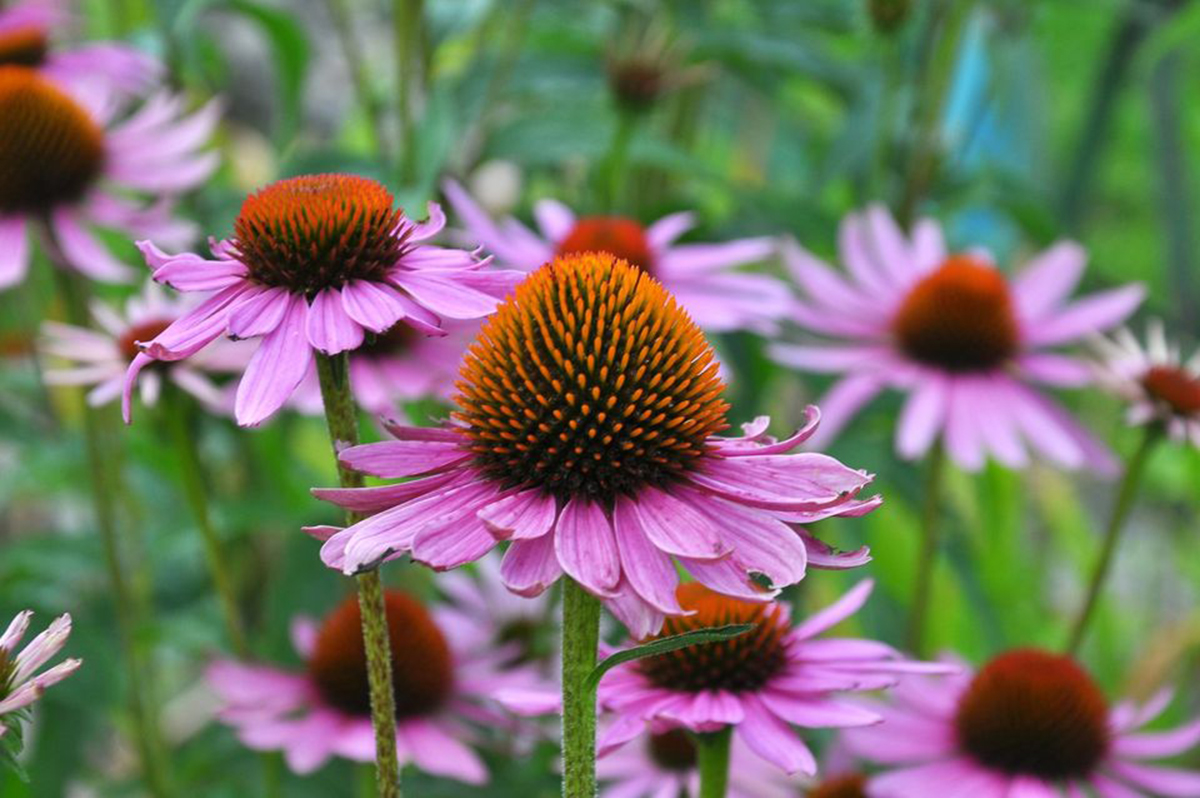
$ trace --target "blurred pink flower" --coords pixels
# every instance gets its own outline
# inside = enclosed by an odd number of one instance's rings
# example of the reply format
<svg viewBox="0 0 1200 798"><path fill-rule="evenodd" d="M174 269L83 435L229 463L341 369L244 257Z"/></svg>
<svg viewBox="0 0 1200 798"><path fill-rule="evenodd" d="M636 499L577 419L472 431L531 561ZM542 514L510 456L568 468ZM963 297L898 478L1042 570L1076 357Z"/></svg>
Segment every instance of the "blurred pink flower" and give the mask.
<svg viewBox="0 0 1200 798"><path fill-rule="evenodd" d="M596 766L597 776L602 785L599 791L600 798L674 798L699 795L699 774L696 764L696 748L685 729L673 725L647 724L643 734L598 759ZM798 785L784 778L775 768L751 753L739 738L732 741L727 798L795 798L798 794Z"/></svg>
<svg viewBox="0 0 1200 798"><path fill-rule="evenodd" d="M371 414L397 420L407 418L401 408L404 403L425 399L450 399L462 357L479 326L477 322L444 323L445 336L424 336L406 324L398 323L385 332L367 337L365 343L349 355L349 374L356 405ZM314 364L292 397L292 403L300 412L317 415L324 411L319 382Z"/></svg>
<svg viewBox="0 0 1200 798"><path fill-rule="evenodd" d="M820 413L809 407L806 426L782 442L766 437L764 420L741 438L720 438L726 408L709 345L661 286L637 269L608 255L588 254L561 257L531 275L485 324L462 369L454 423L430 429L387 425L395 440L347 448L339 457L346 467L385 478L422 478L378 488L313 490L318 497L371 516L345 529L322 527L310 531L325 541L320 555L327 565L352 575L404 554L441 571L477 560L505 540L511 541L500 568L505 585L522 596L538 595L565 573L599 598L639 637L658 628L664 615L682 613L675 597L678 563L715 590L763 602L771 597L750 575L765 574L775 589L802 580L810 558L830 561L831 551L788 526L837 515L860 515L877 507L879 500L855 498L873 477L820 453L789 453L816 430ZM541 346L552 346L553 359L540 360Z"/></svg>
<svg viewBox="0 0 1200 798"><path fill-rule="evenodd" d="M1200 447L1200 351L1185 363L1178 345L1168 342L1161 321L1150 324L1145 347L1126 329L1119 330L1112 340L1099 337L1093 342L1102 360L1097 364L1098 378L1102 384L1130 403L1128 418L1130 425L1162 424L1172 438Z"/></svg>
<svg viewBox="0 0 1200 798"><path fill-rule="evenodd" d="M827 442L862 406L887 387L910 393L897 423L896 450L905 459L918 459L941 437L951 457L966 470L980 469L989 454L1005 465L1021 468L1029 463L1028 446L1061 466L1110 473L1116 468L1112 455L1065 411L1029 384L1033 381L1059 387L1077 387L1091 382L1091 369L1075 359L1043 349L1080 340L1121 322L1140 304L1143 288L1133 284L1068 303L1068 296L1082 275L1087 255L1079 245L1064 241L1039 254L1010 282L981 251L948 254L939 225L921 219L907 238L884 208L875 206L844 218L839 237L841 256L850 274L843 276L794 243L784 250L785 261L806 295L795 303L793 317L801 327L848 343L805 345L775 343L770 352L778 362L804 371L846 374L821 401L827 419L822 440Z"/></svg>
<svg viewBox="0 0 1200 798"><path fill-rule="evenodd" d="M894 691L892 705L873 702L867 706L885 719L879 726L845 731L844 740L858 756L892 768L870 780L867 791L872 798L917 798L954 793L979 798L1058 798L1064 794L1073 798L1094 794L1110 798L1200 795L1200 772L1147 764L1146 760L1180 755L1200 742L1200 719L1170 731L1139 732L1165 709L1172 696L1168 690L1141 707L1126 701L1110 709L1091 677L1070 658L1028 648L1000 654L974 676L968 671L942 679L908 679Z"/></svg>
<svg viewBox="0 0 1200 798"><path fill-rule="evenodd" d="M523 275L519 272L492 270L472 253L424 244L445 225L439 206L429 204L430 220L416 224L395 208L392 194L378 182L354 175L314 175L277 181L247 198L234 225L235 238L212 244L215 261L190 253L170 256L146 241L140 245L156 280L185 292L214 290L216 294L148 342L130 367L122 412L129 421L129 393L138 372L153 360L177 360L189 357L221 336L263 339L239 383L235 404L235 417L242 426L256 426L277 411L290 397L312 367L314 350L331 355L362 347L368 333L382 334L401 322L426 335L445 335L442 318L469 320L486 316Z"/></svg>
<svg viewBox="0 0 1200 798"><path fill-rule="evenodd" d="M28 0L0 10L0 65L12 65L32 68L62 85L86 91L109 88L125 93L134 94L143 92L159 82L163 71L160 62L148 55L118 42L92 42L71 46L59 46L53 41L62 29L68 27L72 20L64 4L50 0Z"/></svg>
<svg viewBox="0 0 1200 798"><path fill-rule="evenodd" d="M663 636L729 624L752 623L752 630L726 641L691 646L617 666L600 682L598 704L618 717L597 744L601 755L641 734L647 722L672 723L696 732L713 732L732 725L735 737L761 758L788 773L816 774L817 760L793 727L818 728L865 726L880 722L882 716L839 697L839 693L883 689L895 685L904 675L947 672L955 668L942 664L909 661L886 644L864 639L815 638L855 613L866 601L874 585L866 579L831 606L793 626L788 606L780 603L754 603L719 595L699 583L686 583L677 590L681 605L693 614L668 619Z"/></svg>
<svg viewBox="0 0 1200 798"><path fill-rule="evenodd" d="M375 759L366 663L357 598L349 597L318 625L307 619L297 619L292 626L293 645L307 665L303 671L224 660L211 664L207 678L222 700L221 719L236 729L244 745L257 750L282 750L290 768L299 774L314 771L334 755L364 763ZM512 719L491 702L492 691L538 682L538 677L530 668L505 666L513 655L513 646L488 646L480 635L493 636L494 630L472 630L446 619L440 609L429 610L408 595L390 590L385 595L391 647L397 723L397 750L401 764L410 762L425 772L474 784L486 783L488 776L484 763L468 744L478 736L470 724L510 730Z"/></svg>
<svg viewBox="0 0 1200 798"><path fill-rule="evenodd" d="M75 672L82 663L80 659L68 659L38 674L39 669L62 649L71 631L71 617L65 614L53 620L47 629L37 636L19 653L13 654L27 630L33 613L27 610L17 614L0 638L0 737L9 729L3 716L22 709L39 699L45 690Z"/></svg>
<svg viewBox="0 0 1200 798"><path fill-rule="evenodd" d="M467 235L497 257L502 264L527 271L534 270L558 255L583 251L606 251L639 267L663 284L703 330L713 332L748 330L760 333L775 332L778 321L786 317L792 297L787 285L772 276L737 271L734 267L769 259L776 251L775 241L767 238L744 239L717 244L677 244L675 240L696 224L693 213L674 213L645 228L631 219L614 216L577 217L568 207L554 200L541 200L534 209L541 236L509 217L496 224L459 184L448 180L443 185L446 196L467 229Z"/></svg>
<svg viewBox="0 0 1200 798"><path fill-rule="evenodd" d="M170 196L193 188L209 176L218 163L218 153L198 150L208 139L219 117L220 107L214 102L191 114L184 113L182 99L165 93L154 95L129 116L119 116L120 105L111 92L93 88L73 94L32 70L15 66L0 67L0 290L21 282L30 263L29 227L39 219L46 219L67 264L90 278L112 281L126 280L132 272L87 229L92 224L171 245L182 245L193 238L194 226L173 217ZM157 198L149 204L131 197L131 193Z"/></svg>
<svg viewBox="0 0 1200 798"><path fill-rule="evenodd" d="M99 299L91 303L91 314L100 329L94 330L51 321L42 323L39 348L43 354L71 361L71 367L45 369L43 376L47 384L94 386L87 396L88 403L97 407L120 397L127 367L139 352L138 342L151 339L199 302L170 297L155 283L147 281L141 293L126 300L123 314ZM186 362L164 363L142 375L140 397L147 406L155 405L161 392L163 378L168 379L198 399L212 412L226 414L232 413L232 396L215 383L209 375L235 373L245 366L251 353L240 343L224 341L222 346L215 347Z"/></svg>

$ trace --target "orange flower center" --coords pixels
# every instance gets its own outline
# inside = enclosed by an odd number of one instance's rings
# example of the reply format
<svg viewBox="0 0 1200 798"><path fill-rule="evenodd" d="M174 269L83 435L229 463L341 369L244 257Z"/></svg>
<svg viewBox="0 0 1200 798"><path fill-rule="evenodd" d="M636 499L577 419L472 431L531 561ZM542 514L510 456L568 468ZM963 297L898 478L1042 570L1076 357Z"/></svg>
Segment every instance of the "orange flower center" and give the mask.
<svg viewBox="0 0 1200 798"><path fill-rule="evenodd" d="M587 252L607 252L653 275L654 258L643 227L635 221L624 217L608 216L582 217L563 240L558 244L557 251L559 255Z"/></svg>
<svg viewBox="0 0 1200 798"><path fill-rule="evenodd" d="M1083 778L1092 772L1108 752L1110 740L1106 700L1089 675L1070 658L1031 649L1020 649L996 657L978 673L959 702L955 722L958 739L964 750L985 766L1012 775L1027 775L1049 780Z"/></svg>
<svg viewBox="0 0 1200 798"><path fill-rule="evenodd" d="M27 68L15 66L0 66L0 215L15 214L43 215L55 207L81 199L102 170L104 158L103 131L80 105L54 84Z"/></svg>
<svg viewBox="0 0 1200 798"><path fill-rule="evenodd" d="M45 60L48 50L48 42L46 32L38 26L29 26L10 30L0 34L0 66L12 65L30 67L40 66Z"/></svg>
<svg viewBox="0 0 1200 798"><path fill-rule="evenodd" d="M405 718L430 714L442 706L452 692L454 683L453 656L445 637L423 605L402 592L388 591L385 595L386 612L391 646L393 682L397 718ZM369 685L366 656L362 635L360 607L352 595L327 616L319 632L314 651L308 663L308 670L324 699L333 706L349 714L370 715Z"/></svg>
<svg viewBox="0 0 1200 798"><path fill-rule="evenodd" d="M326 174L291 178L274 183L247 197L234 224L235 247L251 278L263 285L280 287L310 296L325 288L338 288L355 279L381 281L402 254L406 241L397 231L403 213L394 207L393 195L377 181L354 175Z"/></svg>
<svg viewBox="0 0 1200 798"><path fill-rule="evenodd" d="M866 787L866 777L858 774L850 774L832 778L823 782L808 793L806 798L867 798Z"/></svg>
<svg viewBox="0 0 1200 798"><path fill-rule="evenodd" d="M957 255L951 257L936 270L922 279L911 289L892 321L892 331L901 350L916 361L951 372L983 371L997 367L1014 355L1019 345L1018 327L1008 286L1003 277L994 269L978 262L969 256Z"/></svg>
<svg viewBox="0 0 1200 798"><path fill-rule="evenodd" d="M663 733L648 735L646 744L648 752L652 760L662 768L669 771L687 772L695 768L697 760L696 747L688 733L681 729L673 729Z"/></svg>
<svg viewBox="0 0 1200 798"><path fill-rule="evenodd" d="M604 252L562 256L532 273L485 323L462 365L456 401L480 469L506 486L539 487L556 496L610 501L618 494L634 495L642 486L671 484L692 466L706 450L708 436L725 428L723 391L712 349L701 332L663 287L637 268Z"/></svg>
<svg viewBox="0 0 1200 798"><path fill-rule="evenodd" d="M735 624L754 624L754 629L728 640L691 645L663 654L639 660L636 666L651 683L672 691L695 692L724 689L735 693L756 691L767 683L786 663L786 635L791 628L778 605L740 600L719 594L696 582L681 584L677 590L678 601L685 610L694 610L695 614L684 616L668 616L660 633L652 639L681 634L699 629Z"/></svg>
<svg viewBox="0 0 1200 798"><path fill-rule="evenodd" d="M130 328L118 339L117 344L123 358L130 361L140 353L141 349L137 346L137 342L145 342L153 340L174 321L170 319L150 319Z"/></svg>
<svg viewBox="0 0 1200 798"><path fill-rule="evenodd" d="M1174 414L1188 416L1200 413L1200 379L1179 367L1157 365L1150 368L1141 381L1144 389L1152 399L1168 406Z"/></svg>

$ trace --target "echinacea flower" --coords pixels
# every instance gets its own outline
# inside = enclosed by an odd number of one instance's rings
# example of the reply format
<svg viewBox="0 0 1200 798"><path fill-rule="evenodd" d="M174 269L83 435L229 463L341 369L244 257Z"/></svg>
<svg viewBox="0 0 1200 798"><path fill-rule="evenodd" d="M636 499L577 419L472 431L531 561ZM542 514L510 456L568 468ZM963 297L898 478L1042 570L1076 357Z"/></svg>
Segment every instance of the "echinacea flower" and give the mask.
<svg viewBox="0 0 1200 798"><path fill-rule="evenodd" d="M449 399L463 354L478 327L478 322L451 324L444 322L445 336L426 336L401 321L380 334L371 336L349 356L349 380L356 404L367 413L402 420L401 404L422 399ZM293 395L291 404L303 413L320 414L323 408L319 379L314 365Z"/></svg>
<svg viewBox="0 0 1200 798"><path fill-rule="evenodd" d="M1161 424L1172 438L1200 447L1200 351L1185 363L1178 345L1168 342L1163 326L1159 321L1149 327L1146 345L1142 345L1128 329L1120 329L1112 339L1098 337L1094 343L1102 359L1097 365L1100 382L1130 403L1128 421L1133 425Z"/></svg>
<svg viewBox="0 0 1200 798"><path fill-rule="evenodd" d="M603 250L638 267L663 284L701 328L711 333L744 329L765 334L776 330L778 321L787 315L792 296L784 283L770 276L736 271L735 267L763 260L775 253L775 242L766 238L743 239L717 244L680 244L675 241L696 224L692 213L673 213L646 227L631 219L617 216L588 216L579 218L563 204L549 199L538 202L533 211L541 233L540 237L515 219L504 219L498 226L455 181L445 182L444 193L472 237L505 265L530 272L559 255Z"/></svg>
<svg viewBox="0 0 1200 798"><path fill-rule="evenodd" d="M753 602L719 595L698 582L681 585L677 591L680 605L692 614L667 618L662 636L730 624L752 624L752 630L723 642L693 645L615 667L601 682L598 695L599 706L614 712L618 718L598 744L602 753L626 742L648 722L674 723L696 732L713 732L728 726L755 754L786 772L814 775L818 767L814 756L793 727L818 728L859 726L878 723L880 716L840 697L838 693L886 688L906 674L944 671L946 665L906 661L899 652L884 644L864 639L816 638L853 614L866 602L874 584L866 579L830 606L793 626L786 604Z"/></svg>
<svg viewBox="0 0 1200 798"><path fill-rule="evenodd" d="M342 530L319 529L324 563L352 575L405 553L436 569L450 569L478 559L504 540L511 541L500 570L507 587L522 596L538 595L565 573L601 599L639 636L655 630L666 614L683 613L675 595L677 562L713 589L759 601L771 598L750 575L764 574L776 588L802 579L809 556L805 539L787 525L842 514L862 514L879 502L854 498L872 477L821 453L789 453L815 430L820 414L810 407L807 426L782 442L762 437L722 439L726 408L711 348L693 322L657 281L641 270L604 252L562 256L531 274L485 323L463 364L454 423L433 429L388 425L395 440L348 448L339 455L345 467L387 478L422 477L400 484L361 489L318 489L314 494L347 508L375 515Z"/></svg>
<svg viewBox="0 0 1200 798"><path fill-rule="evenodd" d="M111 281L126 280L131 272L87 228L93 224L134 236L181 245L193 235L192 226L173 217L169 196L194 188L217 166L217 153L199 151L216 124L220 107L214 103L187 115L179 98L166 94L154 95L130 116L116 119L117 107L103 90L76 97L38 72L20 66L0 66L0 290L22 281L30 263L30 227L45 219L66 264L90 278ZM149 196L150 204L133 198L130 193Z"/></svg>
<svg viewBox="0 0 1200 798"><path fill-rule="evenodd" d="M118 91L131 94L142 92L154 85L161 77L162 67L157 60L128 46L115 42L93 42L72 46L58 46L52 40L56 33L70 21L70 15L55 3L29 0L0 10L0 65L12 65L32 68L60 84L81 89L109 86Z"/></svg>
<svg viewBox="0 0 1200 798"><path fill-rule="evenodd" d="M244 745L257 750L281 750L293 771L306 774L322 766L332 755L363 762L375 761L375 745L371 719L367 668L358 601L350 596L318 625L307 619L297 619L292 628L293 645L306 664L303 671L224 660L211 664L207 678L222 700L221 719L236 729ZM386 591L385 600L391 650L396 716L397 751L401 764L410 762L425 772L474 784L487 782L487 768L467 743L479 736L471 723L506 729L509 718L489 702L492 690L519 686L537 678L528 668L502 667L512 656L511 646L485 647L470 629L456 626L403 592Z"/></svg>
<svg viewBox="0 0 1200 798"><path fill-rule="evenodd" d="M1021 468L1029 462L1029 447L1063 467L1110 472L1116 468L1110 453L1061 408L1030 383L1073 388L1091 382L1091 369L1075 358L1045 350L1084 339L1123 321L1140 303L1144 289L1133 285L1098 293L1069 303L1068 296L1083 274L1086 252L1074 243L1060 242L1037 256L1010 280L980 251L949 254L937 223L921 219L907 238L884 208L877 206L843 220L839 238L841 255L849 274L842 276L795 244L785 249L784 258L806 296L795 303L794 320L805 329L846 342L809 345L775 344L771 351L777 362L806 371L846 374L821 401L827 417L822 440L827 440L865 404L887 387L909 393L897 424L896 448L904 459L919 459L940 437L952 458L965 469L978 470L989 454L1005 465Z"/></svg>
<svg viewBox="0 0 1200 798"><path fill-rule="evenodd" d="M43 322L39 348L43 354L67 360L72 366L45 369L43 377L47 384L93 386L87 395L87 402L96 407L120 397L127 367L140 351L136 342L153 338L197 303L171 297L157 284L148 281L140 294L128 299L122 312L99 300L92 301L91 314L99 328L94 330L51 321ZM212 411L225 413L231 403L227 394L209 376L234 372L245 366L249 353L236 343L229 342L224 346L214 348L187 362L164 363L142 375L140 397L148 407L156 404L165 378L196 398Z"/></svg>
<svg viewBox="0 0 1200 798"><path fill-rule="evenodd" d="M844 732L844 742L859 756L891 768L869 781L868 794L874 798L927 798L932 795L960 795L975 798L1082 798L1093 794L1106 798L1137 798L1145 796L1200 796L1200 772L1148 764L1147 760L1175 756L1200 743L1200 720L1170 731L1140 731L1166 708L1171 696L1168 690L1141 707L1128 701L1111 708L1090 675L1069 657L1032 649L1019 649L996 656L974 676L968 671L941 679L909 679L894 691L892 705L870 704L885 720L878 726Z"/></svg>
<svg viewBox="0 0 1200 798"><path fill-rule="evenodd" d="M27 630L33 613L27 610L17 614L0 638L0 737L9 730L3 716L25 708L40 698L47 688L56 684L75 672L82 663L79 659L68 659L40 673L39 669L62 649L71 631L71 619L68 613L54 619L47 628L17 654L16 649Z"/></svg>
<svg viewBox="0 0 1200 798"><path fill-rule="evenodd" d="M634 740L598 759L596 765L597 776L602 785L599 791L600 798L674 798L699 795L700 780L697 765L696 745L687 731L678 727L665 726L654 732L648 723L646 732ZM729 781L726 798L795 798L798 788L780 776L778 771L751 753L741 741L736 739L731 743Z"/></svg>
<svg viewBox="0 0 1200 798"><path fill-rule="evenodd" d="M289 178L269 185L246 199L234 224L234 238L212 244L213 261L194 254L168 255L148 242L139 244L157 280L184 292L216 290L216 294L147 343L129 370L123 411L128 422L130 390L138 372L153 360L177 360L189 357L220 336L263 339L236 389L235 417L242 426L255 426L281 408L309 371L315 350L330 355L362 347L369 334L383 334L401 322L426 335L444 335L442 317L463 321L486 316L522 276L519 272L494 270L472 253L425 244L445 225L439 206L429 204L430 220L417 224L395 208L392 193L375 181L355 175L327 174Z"/></svg>

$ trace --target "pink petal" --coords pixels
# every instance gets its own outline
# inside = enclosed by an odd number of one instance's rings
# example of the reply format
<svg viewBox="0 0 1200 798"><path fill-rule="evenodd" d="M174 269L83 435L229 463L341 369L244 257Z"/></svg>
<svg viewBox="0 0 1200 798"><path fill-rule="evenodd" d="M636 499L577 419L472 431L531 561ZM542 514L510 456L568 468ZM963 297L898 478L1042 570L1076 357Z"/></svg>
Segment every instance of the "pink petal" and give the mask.
<svg viewBox="0 0 1200 798"><path fill-rule="evenodd" d="M846 500L871 481L872 476L862 471L851 469L828 455L813 453L771 455L706 460L702 468L689 476L692 482L732 501L752 506L782 510L799 510L814 509Z"/></svg>
<svg viewBox="0 0 1200 798"><path fill-rule="evenodd" d="M572 498L561 511L554 535L555 547L559 562L565 572L590 591L601 596L610 596L622 578L619 554L611 525L600 504Z"/></svg>
<svg viewBox="0 0 1200 798"><path fill-rule="evenodd" d="M313 299L307 313L306 333L309 343L316 349L328 355L334 355L344 351L355 349L361 345L364 339L364 329L345 312L340 292L336 289L326 288L319 292Z"/></svg>
<svg viewBox="0 0 1200 798"><path fill-rule="evenodd" d="M778 718L752 693L742 695L742 703L745 714L743 722L734 728L737 734L753 752L790 774L800 772L810 776L816 773L817 765L812 753L792 728Z"/></svg>
<svg viewBox="0 0 1200 798"><path fill-rule="evenodd" d="M1033 319L1040 318L1059 305L1067 298L1081 279L1087 260L1087 254L1083 247L1073 241L1062 241L1055 244L1029 261L1012 282L1013 295L1022 318Z"/></svg>
<svg viewBox="0 0 1200 798"><path fill-rule="evenodd" d="M718 559L727 555L731 549L721 538L716 525L687 503L668 493L651 488L642 491L633 504L639 526L645 537L658 549L668 554L697 559Z"/></svg>
<svg viewBox="0 0 1200 798"><path fill-rule="evenodd" d="M478 512L479 517L495 537L499 540L517 540L541 537L552 530L557 514L556 500L536 488L512 495L486 506Z"/></svg>
<svg viewBox="0 0 1200 798"><path fill-rule="evenodd" d="M669 614L685 614L679 603L675 595L679 580L672 559L650 540L644 530L641 515L635 502L626 497L619 497L613 510L613 528L623 572L631 587L647 602L662 612Z"/></svg>
<svg viewBox="0 0 1200 798"><path fill-rule="evenodd" d="M385 332L406 316L399 292L389 284L356 279L346 284L341 292L343 307L348 316L363 327L376 333Z"/></svg>
<svg viewBox="0 0 1200 798"><path fill-rule="evenodd" d="M132 277L133 271L118 259L102 244L85 229L75 209L62 207L52 212L51 223L56 239L69 265L80 272L94 279L112 282L126 282Z"/></svg>
<svg viewBox="0 0 1200 798"><path fill-rule="evenodd" d="M209 291L223 289L244 279L247 272L245 265L235 260L227 259L208 260L190 252L172 256L168 255L151 242L145 240L137 242L137 246L150 266L154 269L153 276L156 281L165 283L180 291Z"/></svg>
<svg viewBox="0 0 1200 798"><path fill-rule="evenodd" d="M501 568L501 578L508 589L519 595L529 597L540 595L563 574L556 555L553 535L543 535L532 539L516 540L510 545L503 558Z"/></svg>
<svg viewBox="0 0 1200 798"><path fill-rule="evenodd" d="M792 635L797 638L804 639L813 637L831 628L857 612L863 606L873 590L874 580L866 579L861 581L832 605L810 616L801 623L793 628Z"/></svg>
<svg viewBox="0 0 1200 798"><path fill-rule="evenodd" d="M304 332L308 308L303 297L294 295L290 300L288 309L279 327L265 337L249 363L238 386L235 404L235 416L240 426L256 426L282 407L304 377L312 362L312 352Z"/></svg>
<svg viewBox="0 0 1200 798"><path fill-rule="evenodd" d="M228 316L227 332L232 336L241 339L263 336L275 330L282 321L291 304L291 294L285 289L277 287L264 289L256 287L246 293L243 299L231 307Z"/></svg>
<svg viewBox="0 0 1200 798"><path fill-rule="evenodd" d="M27 272L30 254L29 242L27 237L25 218L18 216L0 218L0 290L16 284L22 280Z"/></svg>
<svg viewBox="0 0 1200 798"><path fill-rule="evenodd" d="M469 459L472 453L462 446L461 439L452 441L436 440L393 440L354 446L343 450L339 455L339 460L346 468L384 478L400 478L440 471Z"/></svg>
<svg viewBox="0 0 1200 798"><path fill-rule="evenodd" d="M1026 343L1032 346L1045 346L1071 342L1106 330L1125 320L1141 303L1145 295L1145 288L1140 283L1087 296L1035 322L1028 324L1024 335Z"/></svg>

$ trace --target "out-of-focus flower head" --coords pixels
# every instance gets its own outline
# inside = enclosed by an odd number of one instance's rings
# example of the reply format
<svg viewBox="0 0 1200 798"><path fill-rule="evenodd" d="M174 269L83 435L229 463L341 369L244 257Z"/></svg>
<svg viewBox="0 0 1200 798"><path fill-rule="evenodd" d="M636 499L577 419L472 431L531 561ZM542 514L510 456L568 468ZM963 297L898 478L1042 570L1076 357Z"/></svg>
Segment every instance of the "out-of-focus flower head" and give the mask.
<svg viewBox="0 0 1200 798"><path fill-rule="evenodd" d="M112 91L132 95L144 93L159 82L163 73L162 65L153 57L118 42L92 42L70 45L56 41L73 20L61 2L53 0L28 0L0 10L0 66L11 65L34 69L59 84L82 91Z"/></svg>
<svg viewBox="0 0 1200 798"><path fill-rule="evenodd" d="M187 359L221 336L263 339L238 384L234 416L242 426L256 426L277 411L291 396L311 368L315 352L333 355L363 347L369 334L384 335L401 323L424 335L446 335L443 319L464 321L485 317L524 274L494 269L470 252L426 244L445 225L439 206L430 203L428 222L415 223L394 207L393 195L380 183L357 175L330 174L296 177L274 183L247 198L234 225L234 238L212 243L213 261L192 253L169 255L147 241L140 245L155 279L184 292L217 292L146 344L129 369L123 409L127 422L130 417L130 391L139 371L154 361Z"/></svg>
<svg viewBox="0 0 1200 798"><path fill-rule="evenodd" d="M684 613L676 597L677 563L714 590L761 602L803 577L812 552L825 563L829 550L790 526L837 515L862 515L880 502L856 497L873 477L820 453L790 453L816 430L820 413L809 407L806 425L783 442L764 436L765 421L742 438L721 438L727 409L711 346L672 297L642 270L608 254L564 255L531 274L485 323L462 366L453 422L433 429L389 425L395 440L348 448L339 455L344 467L386 478L422 478L376 488L314 490L316 496L371 516L345 529L317 528L325 564L351 575L405 554L440 571L479 559L503 541L510 541L500 571L508 589L525 596L539 595L565 573L599 598L639 637L659 628L664 614ZM751 575L763 574L773 587L766 591Z"/></svg>
<svg viewBox="0 0 1200 798"><path fill-rule="evenodd" d="M1064 410L1031 384L1078 388L1092 381L1091 367L1079 360L1048 349L1086 339L1121 322L1140 304L1144 291L1140 285L1129 285L1070 301L1069 296L1083 274L1087 254L1078 244L1062 242L1039 254L1011 279L997 269L985 251L948 252L938 223L920 219L907 237L884 208L876 206L843 219L838 246L848 274L842 275L796 244L785 249L785 260L805 295L794 304L793 318L800 327L841 342L798 345L779 343L770 349L777 362L805 371L845 374L820 402L827 420L817 441L826 443L859 409L886 388L909 394L896 426L896 448L904 459L918 459L940 440L954 461L967 470L979 470L989 456L1016 469L1030 463L1030 449L1065 468L1087 468L1109 475L1117 469L1111 453Z"/></svg>
<svg viewBox="0 0 1200 798"><path fill-rule="evenodd" d="M17 614L0 637L0 737L10 730L6 717L27 707L40 698L47 688L56 684L75 672L82 663L79 659L68 659L40 673L40 669L63 648L71 632L71 616L65 614L53 620L49 626L18 653L17 647L28 629L33 613L27 610Z"/></svg>
<svg viewBox="0 0 1200 798"><path fill-rule="evenodd" d="M787 605L746 601L717 594L699 583L683 584L678 591L680 603L691 614L667 619L663 636L730 624L751 624L752 629L736 637L715 643L696 644L615 667L600 683L598 701L618 717L598 743L601 753L622 745L642 732L646 722L676 724L695 732L714 732L729 726L749 750L787 773L816 774L817 761L794 727L818 728L866 726L880 722L881 716L849 700L842 694L893 687L904 675L946 672L950 666L910 661L890 647L872 640L816 637L861 609L874 585L868 580L859 584L831 606L793 625Z"/></svg>
<svg viewBox="0 0 1200 798"><path fill-rule="evenodd" d="M1200 742L1200 719L1169 731L1143 731L1169 704L1172 694L1166 690L1142 706L1126 701L1111 707L1088 673L1071 658L1034 649L1019 649L996 656L974 675L969 670L942 679L908 679L892 692L893 703L872 702L866 706L883 716L883 723L870 728L847 730L842 739L858 756L888 768L869 780L867 793L874 798L923 798L955 792L975 798L1053 798L1095 795L1115 797L1200 795L1200 772L1151 764L1147 761L1182 754Z"/></svg>
<svg viewBox="0 0 1200 798"><path fill-rule="evenodd" d="M43 354L71 362L69 367L53 367L45 369L43 376L47 384L93 386L87 395L87 402L96 407L120 397L127 367L140 351L137 343L151 339L198 303L200 299L170 297L157 283L147 281L142 291L127 300L122 312L99 299L91 302L91 314L99 329L88 329L52 321L42 322L39 348ZM233 373L244 367L251 353L242 345L234 342L225 342L187 362L164 363L142 375L140 397L148 407L156 404L166 378L195 397L210 411L225 414L232 411L232 396L214 381L211 376Z"/></svg>
<svg viewBox="0 0 1200 798"><path fill-rule="evenodd" d="M318 625L307 618L296 619L292 629L294 647L306 663L304 671L225 660L211 664L207 678L222 700L221 719L234 728L245 745L257 750L282 750L290 767L297 773L312 772L333 756L364 762L375 760L366 659L358 601L352 595ZM506 666L513 654L512 646L487 646L478 633L490 638L495 630L467 628L401 592L387 591L385 601L391 648L399 759L429 773L475 784L486 783L488 775L484 764L469 744L479 736L472 724L511 732L513 720L490 701L493 691L541 683L532 668Z"/></svg>
<svg viewBox="0 0 1200 798"><path fill-rule="evenodd" d="M783 282L771 276L740 271L737 267L767 259L774 254L775 242L767 238L750 238L715 244L677 243L677 239L695 225L694 215L688 212L671 214L646 227L633 219L617 216L578 216L563 204L549 199L539 201L534 209L540 236L512 217L495 222L458 183L446 181L444 193L466 229L467 237L493 254L502 264L528 272L563 254L605 251L636 266L663 284L701 328L709 332L748 330L761 333L773 332L790 307L791 294Z"/></svg>
<svg viewBox="0 0 1200 798"><path fill-rule="evenodd" d="M1173 439L1200 446L1200 351L1185 362L1179 345L1168 341L1163 325L1157 321L1150 324L1145 346L1127 329L1120 329L1112 339L1099 337L1093 342L1101 360L1096 364L1100 382L1129 403L1128 420L1133 425L1161 424Z"/></svg>
<svg viewBox="0 0 1200 798"><path fill-rule="evenodd" d="M218 153L202 150L219 119L220 107L215 101L194 112L185 112L182 98L165 93L154 95L127 116L112 92L96 88L72 93L36 71L21 66L0 66L0 290L22 281L30 263L32 227L44 221L52 233L62 262L90 278L123 282L133 273L88 229L92 224L171 245L181 245L195 236L194 226L173 216L172 196L192 189L209 176L218 164Z"/></svg>

